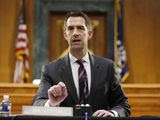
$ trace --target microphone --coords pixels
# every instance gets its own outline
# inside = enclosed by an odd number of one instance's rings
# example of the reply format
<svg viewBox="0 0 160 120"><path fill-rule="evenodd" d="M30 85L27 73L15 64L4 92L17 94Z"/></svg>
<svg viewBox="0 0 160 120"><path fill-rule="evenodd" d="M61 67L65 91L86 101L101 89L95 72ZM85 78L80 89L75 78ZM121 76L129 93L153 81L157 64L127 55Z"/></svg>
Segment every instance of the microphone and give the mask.
<svg viewBox="0 0 160 120"><path fill-rule="evenodd" d="M88 120L88 112L85 112L85 120Z"/></svg>
<svg viewBox="0 0 160 120"><path fill-rule="evenodd" d="M92 114L92 107L88 104L80 104L82 105L78 105L74 106L73 113L74 116L85 116L86 119L87 116L91 116Z"/></svg>

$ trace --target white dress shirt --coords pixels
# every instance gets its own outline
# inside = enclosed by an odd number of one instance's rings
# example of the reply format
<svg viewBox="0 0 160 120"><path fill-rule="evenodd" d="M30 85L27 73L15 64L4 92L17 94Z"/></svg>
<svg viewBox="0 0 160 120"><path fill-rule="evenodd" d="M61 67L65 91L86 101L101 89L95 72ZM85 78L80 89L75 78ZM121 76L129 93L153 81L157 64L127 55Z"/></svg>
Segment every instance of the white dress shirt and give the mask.
<svg viewBox="0 0 160 120"><path fill-rule="evenodd" d="M73 56L73 55L69 53L70 63L73 77L74 83L76 87L78 98L79 96L79 83L78 74L78 70L80 65L75 61L79 60ZM86 71L88 80L87 79L88 83L88 88L90 93L91 83L91 67L88 53L86 53L86 55L81 59L85 61L86 62L83 62L84 67Z"/></svg>

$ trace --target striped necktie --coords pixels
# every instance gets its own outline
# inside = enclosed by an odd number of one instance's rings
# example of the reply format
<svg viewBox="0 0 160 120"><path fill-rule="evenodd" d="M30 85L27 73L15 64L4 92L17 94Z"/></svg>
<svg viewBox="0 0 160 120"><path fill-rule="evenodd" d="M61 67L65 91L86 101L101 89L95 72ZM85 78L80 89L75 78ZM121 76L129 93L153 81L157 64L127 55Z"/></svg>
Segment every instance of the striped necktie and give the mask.
<svg viewBox="0 0 160 120"><path fill-rule="evenodd" d="M88 96L89 91L88 88L88 80L86 71L84 67L83 62L86 62L83 60L77 60L76 62L80 65L78 71L79 86L79 103L82 104L86 104L86 99Z"/></svg>

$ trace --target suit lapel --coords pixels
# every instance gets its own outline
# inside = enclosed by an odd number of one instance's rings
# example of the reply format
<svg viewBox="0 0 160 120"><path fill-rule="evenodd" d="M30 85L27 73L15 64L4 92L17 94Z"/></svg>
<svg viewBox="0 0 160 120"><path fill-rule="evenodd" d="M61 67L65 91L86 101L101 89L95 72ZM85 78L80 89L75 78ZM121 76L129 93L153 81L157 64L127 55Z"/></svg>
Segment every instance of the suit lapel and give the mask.
<svg viewBox="0 0 160 120"><path fill-rule="evenodd" d="M76 104L78 101L78 96L76 90L75 83L74 85L73 77L70 64L69 56L67 56L69 55L65 56L63 60L63 64L61 66L61 72L62 70L61 75L63 76L63 80L65 81L62 81L66 84L68 92L72 97Z"/></svg>
<svg viewBox="0 0 160 120"><path fill-rule="evenodd" d="M91 86L90 93L88 97L88 102L91 103L91 101L94 101L91 99L95 98L93 97L97 86L96 86L99 79L98 78L100 74L100 65L99 65L94 57L95 56L89 55L90 59L91 67Z"/></svg>

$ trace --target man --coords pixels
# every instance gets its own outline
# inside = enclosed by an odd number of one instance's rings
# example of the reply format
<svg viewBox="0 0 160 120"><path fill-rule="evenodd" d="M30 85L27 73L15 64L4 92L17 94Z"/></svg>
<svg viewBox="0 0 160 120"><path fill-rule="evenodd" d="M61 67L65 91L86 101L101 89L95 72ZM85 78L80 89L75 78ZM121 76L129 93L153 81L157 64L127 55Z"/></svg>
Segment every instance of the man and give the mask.
<svg viewBox="0 0 160 120"><path fill-rule="evenodd" d="M69 54L62 58L49 63L47 65L43 66L42 70L41 83L37 94L35 100L34 105L47 106L74 106L78 104L89 104L93 109L93 115L91 116L104 117L108 116L115 117L125 117L130 115L130 107L121 87L119 82L116 78L114 69L114 65L112 61L108 59L92 55L88 51L88 42L92 37L93 32L91 22L88 16L81 12L72 12L67 14L64 23L64 37L67 41L69 46Z"/></svg>

